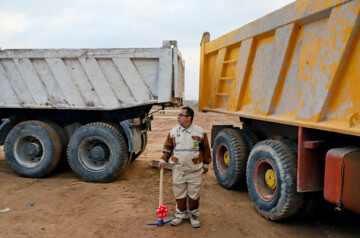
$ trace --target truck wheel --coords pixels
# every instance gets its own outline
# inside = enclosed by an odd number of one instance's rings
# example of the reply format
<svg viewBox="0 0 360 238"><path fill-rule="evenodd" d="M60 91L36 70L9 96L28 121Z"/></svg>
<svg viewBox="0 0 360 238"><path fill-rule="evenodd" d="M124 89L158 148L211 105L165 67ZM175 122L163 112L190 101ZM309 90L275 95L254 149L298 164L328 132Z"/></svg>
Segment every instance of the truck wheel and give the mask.
<svg viewBox="0 0 360 238"><path fill-rule="evenodd" d="M247 171L246 173L248 189L252 202L259 213L266 218L272 220L281 220L295 215L301 207L303 199L303 194L297 192L296 188L297 184L297 166L296 155L292 149L282 142L273 140L266 140L258 143L251 151L247 165Z"/></svg>
<svg viewBox="0 0 360 238"><path fill-rule="evenodd" d="M102 122L107 124L111 126L112 126L118 130L125 140L126 141L128 141L126 134L124 130L119 124L112 122ZM132 161L132 159L134 155L134 153L130 152L128 152L128 160L123 167L123 169L129 165Z"/></svg>
<svg viewBox="0 0 360 238"><path fill-rule="evenodd" d="M49 125L56 131L60 138L61 142L61 157L59 162L57 166L57 168L61 169L64 168L69 167L67 161L67 147L69 140L68 136L64 129L58 124L52 121L46 120L40 120L43 122Z"/></svg>
<svg viewBox="0 0 360 238"><path fill-rule="evenodd" d="M131 162L138 158L143 152L145 150L147 143L148 140L147 133L143 133L141 136L141 140L142 144L141 151L137 154L132 156L131 161Z"/></svg>
<svg viewBox="0 0 360 238"><path fill-rule="evenodd" d="M295 217L301 219L309 217L315 215L320 209L322 207L323 193L322 191L317 191L313 192L304 192L303 195L303 202ZM297 156L298 153L298 143L294 141L288 139L281 141L284 143L292 149Z"/></svg>
<svg viewBox="0 0 360 238"><path fill-rule="evenodd" d="M250 153L250 152L255 145L259 142L259 140L256 134L251 131L247 130L240 130L240 131L242 134L247 144L249 153Z"/></svg>
<svg viewBox="0 0 360 238"><path fill-rule="evenodd" d="M245 183L245 175L246 163L248 156L249 151L245 140L242 135L238 130L231 128L227 128L220 131L217 135L214 141L213 152L213 163L215 174L217 178L219 184L223 187L228 189L236 188Z"/></svg>
<svg viewBox="0 0 360 238"><path fill-rule="evenodd" d="M56 130L46 123L39 121L24 121L15 126L9 133L6 139L4 147L6 159L9 165L17 175L25 177L38 178L46 176L55 168L59 161L61 156L61 140Z"/></svg>
<svg viewBox="0 0 360 238"><path fill-rule="evenodd" d="M71 168L76 173L85 181L92 182L108 182L116 178L125 166L128 159L128 152L127 145L124 138L116 128L106 123L90 123L78 129L71 137L68 147L68 160Z"/></svg>
<svg viewBox="0 0 360 238"><path fill-rule="evenodd" d="M60 138L63 151L63 155L65 159L66 157L66 153L67 145L69 141L69 140L68 136L63 128L58 124L52 121L45 121L45 123L46 123L52 127L58 134Z"/></svg>
<svg viewBox="0 0 360 238"><path fill-rule="evenodd" d="M298 152L298 143L295 141L288 139L284 139L286 140L282 140L282 142L292 149L294 152L297 158Z"/></svg>

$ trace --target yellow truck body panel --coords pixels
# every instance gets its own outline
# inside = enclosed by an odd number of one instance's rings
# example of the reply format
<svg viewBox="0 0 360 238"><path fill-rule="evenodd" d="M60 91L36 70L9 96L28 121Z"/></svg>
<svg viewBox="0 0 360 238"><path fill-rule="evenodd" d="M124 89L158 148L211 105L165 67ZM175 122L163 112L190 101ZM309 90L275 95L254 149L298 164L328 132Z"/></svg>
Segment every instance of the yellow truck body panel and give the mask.
<svg viewBox="0 0 360 238"><path fill-rule="evenodd" d="M342 133L352 135L360 136L360 16L360 0L299 0L223 36L211 41L209 33L204 33L201 45L199 111L212 111L237 115L241 117Z"/></svg>

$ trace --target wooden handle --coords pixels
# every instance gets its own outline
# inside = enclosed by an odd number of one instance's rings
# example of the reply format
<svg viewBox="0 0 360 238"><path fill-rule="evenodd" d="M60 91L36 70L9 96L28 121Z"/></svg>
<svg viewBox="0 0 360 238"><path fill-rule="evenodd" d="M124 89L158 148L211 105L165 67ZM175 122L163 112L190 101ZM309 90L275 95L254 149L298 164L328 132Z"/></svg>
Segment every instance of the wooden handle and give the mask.
<svg viewBox="0 0 360 238"><path fill-rule="evenodd" d="M163 206L163 180L164 172L164 168L161 168L160 171L160 185L159 200L159 208L162 204Z"/></svg>

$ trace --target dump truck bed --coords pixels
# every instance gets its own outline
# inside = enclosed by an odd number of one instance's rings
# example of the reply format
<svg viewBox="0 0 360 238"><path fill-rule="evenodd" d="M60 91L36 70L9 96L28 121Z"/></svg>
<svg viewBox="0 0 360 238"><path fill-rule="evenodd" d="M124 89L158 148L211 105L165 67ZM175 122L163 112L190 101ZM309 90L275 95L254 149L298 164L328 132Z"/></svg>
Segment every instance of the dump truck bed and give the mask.
<svg viewBox="0 0 360 238"><path fill-rule="evenodd" d="M268 15L223 36L211 41L208 33L204 34L201 45L199 111L212 111L237 115L241 117L318 129L360 136L360 33L359 29L360 21L360 0L299 0Z"/></svg>
<svg viewBox="0 0 360 238"><path fill-rule="evenodd" d="M162 48L107 49L24 49L4 50L0 51L0 108L25 108L50 109L110 110L133 107L143 105L168 103L181 104L184 90L184 63L181 55L176 46L176 42L165 41Z"/></svg>

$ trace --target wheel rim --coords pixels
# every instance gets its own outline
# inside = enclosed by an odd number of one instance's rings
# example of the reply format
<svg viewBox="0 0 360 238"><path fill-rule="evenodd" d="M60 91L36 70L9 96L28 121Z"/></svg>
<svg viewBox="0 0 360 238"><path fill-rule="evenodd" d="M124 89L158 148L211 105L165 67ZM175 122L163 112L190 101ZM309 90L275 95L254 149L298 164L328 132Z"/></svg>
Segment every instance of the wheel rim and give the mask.
<svg viewBox="0 0 360 238"><path fill-rule="evenodd" d="M78 157L80 162L84 168L90 171L95 171L99 172L104 170L111 164L112 160L112 154L109 143L101 137L93 136L87 138L81 142L79 146L78 153Z"/></svg>
<svg viewBox="0 0 360 238"><path fill-rule="evenodd" d="M274 168L268 159L260 159L257 163L255 167L254 175L254 179L255 185L257 192L263 200L268 201L272 200L274 197L276 193L277 189L277 177Z"/></svg>
<svg viewBox="0 0 360 238"><path fill-rule="evenodd" d="M14 155L15 159L18 163L24 167L29 168L33 168L40 164L44 156L44 145L40 138L30 133L25 133L20 136L17 139L14 144Z"/></svg>
<svg viewBox="0 0 360 238"><path fill-rule="evenodd" d="M230 157L228 149L224 143L221 143L218 147L216 153L216 158L217 166L220 172L220 173L224 174L227 173L229 167L230 161Z"/></svg>

